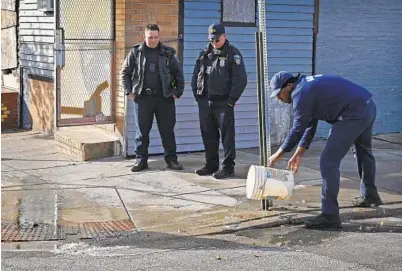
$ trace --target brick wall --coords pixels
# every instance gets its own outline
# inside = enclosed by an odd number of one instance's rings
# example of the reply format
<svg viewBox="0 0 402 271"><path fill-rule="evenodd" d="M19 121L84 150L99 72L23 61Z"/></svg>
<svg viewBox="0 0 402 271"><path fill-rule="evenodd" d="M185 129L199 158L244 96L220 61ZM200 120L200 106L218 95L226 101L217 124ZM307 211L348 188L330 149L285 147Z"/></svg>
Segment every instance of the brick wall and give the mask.
<svg viewBox="0 0 402 271"><path fill-rule="evenodd" d="M180 0L116 0L116 66L116 95L115 99L116 103L116 126L120 133L123 134L124 128L124 120L125 96L121 88L120 79L122 64L126 55L134 45L143 41L143 37L144 27L150 23L155 23L159 25L162 43L165 40L176 39L179 35L179 4ZM178 42L170 42L166 44L176 49L178 48Z"/></svg>
<svg viewBox="0 0 402 271"><path fill-rule="evenodd" d="M19 92L3 90L2 88L1 97L1 126L2 130L9 129L17 129L19 126Z"/></svg>
<svg viewBox="0 0 402 271"><path fill-rule="evenodd" d="M54 98L53 83L34 79L30 79L30 87L29 91L30 101L29 107L32 120L32 128L33 130L48 134L52 134L54 131Z"/></svg>

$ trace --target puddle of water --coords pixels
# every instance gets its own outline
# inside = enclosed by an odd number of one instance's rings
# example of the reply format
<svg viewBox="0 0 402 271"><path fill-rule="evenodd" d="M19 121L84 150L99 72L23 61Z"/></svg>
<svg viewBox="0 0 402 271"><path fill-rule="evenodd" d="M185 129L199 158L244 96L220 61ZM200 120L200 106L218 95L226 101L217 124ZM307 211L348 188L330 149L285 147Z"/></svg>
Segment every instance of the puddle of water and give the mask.
<svg viewBox="0 0 402 271"><path fill-rule="evenodd" d="M236 229L241 221L246 221L272 215L272 212L258 212L251 210L246 206L240 205L233 207L215 207L196 211L188 210L175 210L153 209L146 207L135 205L129 205L130 212L137 227L146 230L150 230L160 232L174 232L190 234L196 234L209 233L230 228L231 229Z"/></svg>

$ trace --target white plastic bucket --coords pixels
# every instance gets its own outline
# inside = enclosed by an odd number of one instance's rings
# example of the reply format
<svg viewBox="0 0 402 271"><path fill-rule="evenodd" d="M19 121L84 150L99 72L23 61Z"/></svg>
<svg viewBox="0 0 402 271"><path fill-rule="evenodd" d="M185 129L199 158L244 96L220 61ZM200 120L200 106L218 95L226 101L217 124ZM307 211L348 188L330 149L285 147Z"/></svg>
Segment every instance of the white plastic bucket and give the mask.
<svg viewBox="0 0 402 271"><path fill-rule="evenodd" d="M277 199L288 199L292 196L292 192L294 187L294 176L291 171L269 168L262 166L258 166L252 165L248 172L246 186L246 193L248 199L259 200L269 197L273 197Z"/></svg>

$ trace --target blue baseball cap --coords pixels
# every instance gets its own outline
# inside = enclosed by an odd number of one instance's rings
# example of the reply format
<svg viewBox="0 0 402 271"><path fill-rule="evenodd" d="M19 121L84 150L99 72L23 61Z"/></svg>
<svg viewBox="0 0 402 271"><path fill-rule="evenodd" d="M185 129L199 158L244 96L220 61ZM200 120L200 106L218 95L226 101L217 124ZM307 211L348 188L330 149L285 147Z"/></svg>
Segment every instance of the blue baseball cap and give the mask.
<svg viewBox="0 0 402 271"><path fill-rule="evenodd" d="M282 87L289 79L293 77L294 76L290 73L285 71L281 71L273 75L270 82L270 86L272 90L272 94L271 94L270 98L273 98L277 96L281 90Z"/></svg>
<svg viewBox="0 0 402 271"><path fill-rule="evenodd" d="M221 23L213 23L215 24L211 24L208 29L208 35L209 33L208 39L218 39L221 35L225 33L225 28L223 24Z"/></svg>

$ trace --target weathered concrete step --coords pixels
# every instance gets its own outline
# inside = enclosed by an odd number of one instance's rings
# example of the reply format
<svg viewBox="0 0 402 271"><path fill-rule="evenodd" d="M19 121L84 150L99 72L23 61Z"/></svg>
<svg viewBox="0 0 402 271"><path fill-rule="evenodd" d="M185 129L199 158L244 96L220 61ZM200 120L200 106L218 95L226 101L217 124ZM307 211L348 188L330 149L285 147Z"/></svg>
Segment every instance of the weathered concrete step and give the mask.
<svg viewBox="0 0 402 271"><path fill-rule="evenodd" d="M118 139L115 135L92 126L83 126L81 127L64 127L60 129L55 133L56 151L68 156L73 159L79 161L93 160L106 157L121 155L121 145Z"/></svg>

